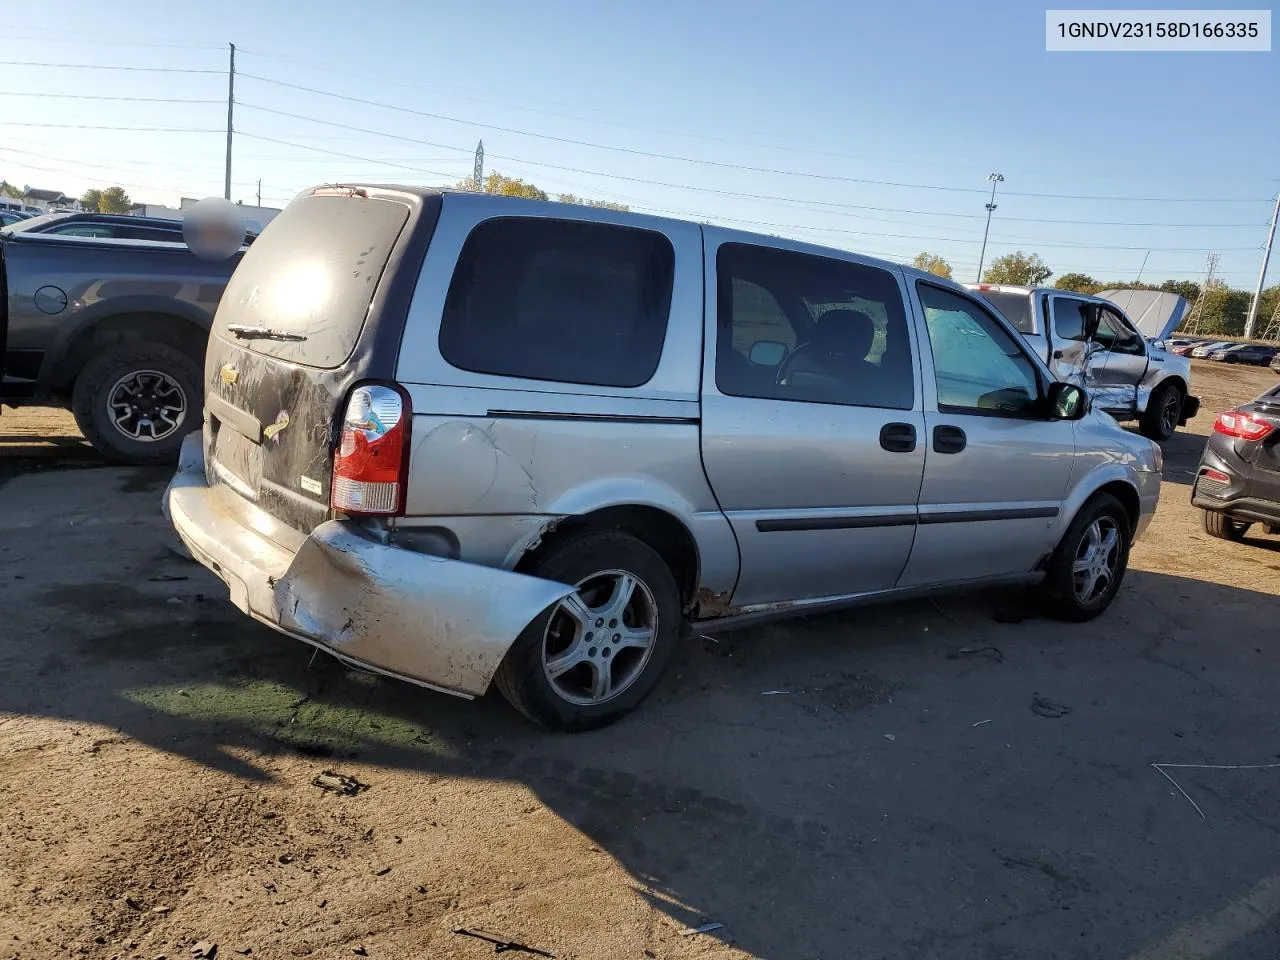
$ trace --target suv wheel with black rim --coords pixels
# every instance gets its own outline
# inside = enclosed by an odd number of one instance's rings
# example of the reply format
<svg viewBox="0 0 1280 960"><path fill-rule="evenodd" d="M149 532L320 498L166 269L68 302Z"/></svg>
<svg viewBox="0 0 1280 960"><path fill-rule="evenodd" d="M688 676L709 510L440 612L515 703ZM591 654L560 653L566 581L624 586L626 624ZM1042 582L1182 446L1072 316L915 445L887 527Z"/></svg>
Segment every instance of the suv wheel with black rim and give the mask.
<svg viewBox="0 0 1280 960"><path fill-rule="evenodd" d="M1048 612L1060 619L1078 622L1090 620L1102 613L1114 599L1127 568L1131 535L1131 521L1122 504L1110 494L1099 493L1086 503L1078 513L1050 559L1041 591Z"/></svg>
<svg viewBox="0 0 1280 960"><path fill-rule="evenodd" d="M1147 409L1140 418L1140 432L1151 440L1164 441L1173 435L1180 421L1183 401L1183 392L1177 383L1169 382L1158 387L1150 398Z"/></svg>
<svg viewBox="0 0 1280 960"><path fill-rule="evenodd" d="M174 461L185 436L200 425L202 405L201 376L195 360L173 347L149 342L125 342L96 356L86 364L75 381L71 405L80 430L96 450L114 461L130 464L159 464Z"/></svg>
<svg viewBox="0 0 1280 960"><path fill-rule="evenodd" d="M535 619L515 641L494 678L504 697L529 718L552 729L578 731L596 728L615 721L638 705L654 688L683 629L679 590L669 567L652 548L625 533L611 531L578 535L557 543L534 561L527 574L575 585L577 590Z"/></svg>

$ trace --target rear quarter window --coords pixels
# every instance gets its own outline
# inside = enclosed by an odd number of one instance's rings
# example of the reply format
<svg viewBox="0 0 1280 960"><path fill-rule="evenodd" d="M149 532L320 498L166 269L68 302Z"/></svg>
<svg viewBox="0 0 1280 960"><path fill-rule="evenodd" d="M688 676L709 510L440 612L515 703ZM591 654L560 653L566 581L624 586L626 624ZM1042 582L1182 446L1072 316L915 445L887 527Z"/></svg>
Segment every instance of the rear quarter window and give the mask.
<svg viewBox="0 0 1280 960"><path fill-rule="evenodd" d="M244 254L224 292L215 321L214 334L261 354L314 367L337 368L349 358L363 328L373 295L410 212L407 205L391 200L344 196L308 196L292 202ZM304 340L236 339L226 330L232 324L303 336Z"/></svg>
<svg viewBox="0 0 1280 960"><path fill-rule="evenodd" d="M507 217L484 221L471 232L462 250L448 290L439 336L441 355L452 366L478 373L556 382L633 388L647 382L657 370L666 333L674 272L674 250L668 238L654 231L611 224L567 220Z"/></svg>

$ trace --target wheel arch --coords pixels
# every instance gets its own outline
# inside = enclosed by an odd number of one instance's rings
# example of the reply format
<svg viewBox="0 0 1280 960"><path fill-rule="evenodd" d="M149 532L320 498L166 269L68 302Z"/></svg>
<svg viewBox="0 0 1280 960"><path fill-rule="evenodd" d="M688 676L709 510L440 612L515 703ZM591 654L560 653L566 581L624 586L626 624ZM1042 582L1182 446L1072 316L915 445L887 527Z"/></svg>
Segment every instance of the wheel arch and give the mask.
<svg viewBox="0 0 1280 960"><path fill-rule="evenodd" d="M566 540L586 533L608 530L618 530L636 538L658 553L671 570L680 589L682 605L686 610L693 605L700 584L701 560L697 542L690 528L671 511L651 504L635 503L622 503L603 506L586 512L567 515L545 528L533 543L525 546L513 569L517 572L528 572L540 557L553 547Z"/></svg>
<svg viewBox="0 0 1280 960"><path fill-rule="evenodd" d="M1141 414L1146 412L1149 407L1151 397L1159 390L1167 384L1174 384L1180 391L1184 398L1189 394L1189 383L1180 373L1166 373L1165 374L1142 384L1137 394L1137 412Z"/></svg>
<svg viewBox="0 0 1280 960"><path fill-rule="evenodd" d="M1142 500L1139 486L1128 474L1126 468L1120 465L1112 465L1075 488L1064 502L1059 518L1057 537L1059 541L1067 532L1075 518L1088 502L1101 493L1106 493L1116 498L1123 506L1130 522L1130 535L1134 535L1138 528L1142 513Z"/></svg>
<svg viewBox="0 0 1280 960"><path fill-rule="evenodd" d="M202 369L209 329L198 320L178 313L149 310L117 313L104 316L82 326L73 333L49 373L48 380L54 391L65 392L69 390L86 363L96 355L125 341L156 342L175 348L189 357Z"/></svg>

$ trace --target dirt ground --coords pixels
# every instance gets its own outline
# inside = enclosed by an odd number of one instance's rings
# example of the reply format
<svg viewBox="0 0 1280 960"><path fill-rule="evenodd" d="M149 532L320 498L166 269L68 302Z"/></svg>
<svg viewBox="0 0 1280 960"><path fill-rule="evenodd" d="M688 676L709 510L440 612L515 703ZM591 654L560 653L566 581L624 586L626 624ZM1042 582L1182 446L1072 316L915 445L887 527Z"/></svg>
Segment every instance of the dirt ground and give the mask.
<svg viewBox="0 0 1280 960"><path fill-rule="evenodd" d="M1197 363L1195 373L1205 412L1168 444L1162 503L1114 608L1083 627L1036 619L1021 594L1001 592L803 619L690 643L644 708L614 728L578 737L552 736L526 725L495 696L469 703L350 671L239 616L212 575L172 554L159 503L167 472L106 467L78 439L65 413L4 410L0 431L0 958L189 958L203 940L223 958L483 958L496 946L454 931L482 930L561 958L1275 958L1280 952L1280 603L1280 538L1257 535L1238 545L1204 535L1187 486L1215 412L1272 384L1273 373ZM328 769L368 786L347 797L313 784ZM723 927L691 936L680 931L712 921Z"/></svg>

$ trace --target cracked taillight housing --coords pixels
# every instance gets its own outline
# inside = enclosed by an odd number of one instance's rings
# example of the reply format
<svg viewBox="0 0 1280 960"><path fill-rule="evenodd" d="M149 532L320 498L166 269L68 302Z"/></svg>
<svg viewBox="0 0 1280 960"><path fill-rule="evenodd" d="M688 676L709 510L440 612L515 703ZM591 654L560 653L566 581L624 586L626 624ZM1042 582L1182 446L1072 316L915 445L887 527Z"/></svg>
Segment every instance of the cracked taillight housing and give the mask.
<svg viewBox="0 0 1280 960"><path fill-rule="evenodd" d="M412 415L410 397L397 385L367 384L353 388L348 397L334 458L330 494L330 505L336 511L355 516L398 516L404 513L410 452L409 446Z"/></svg>

